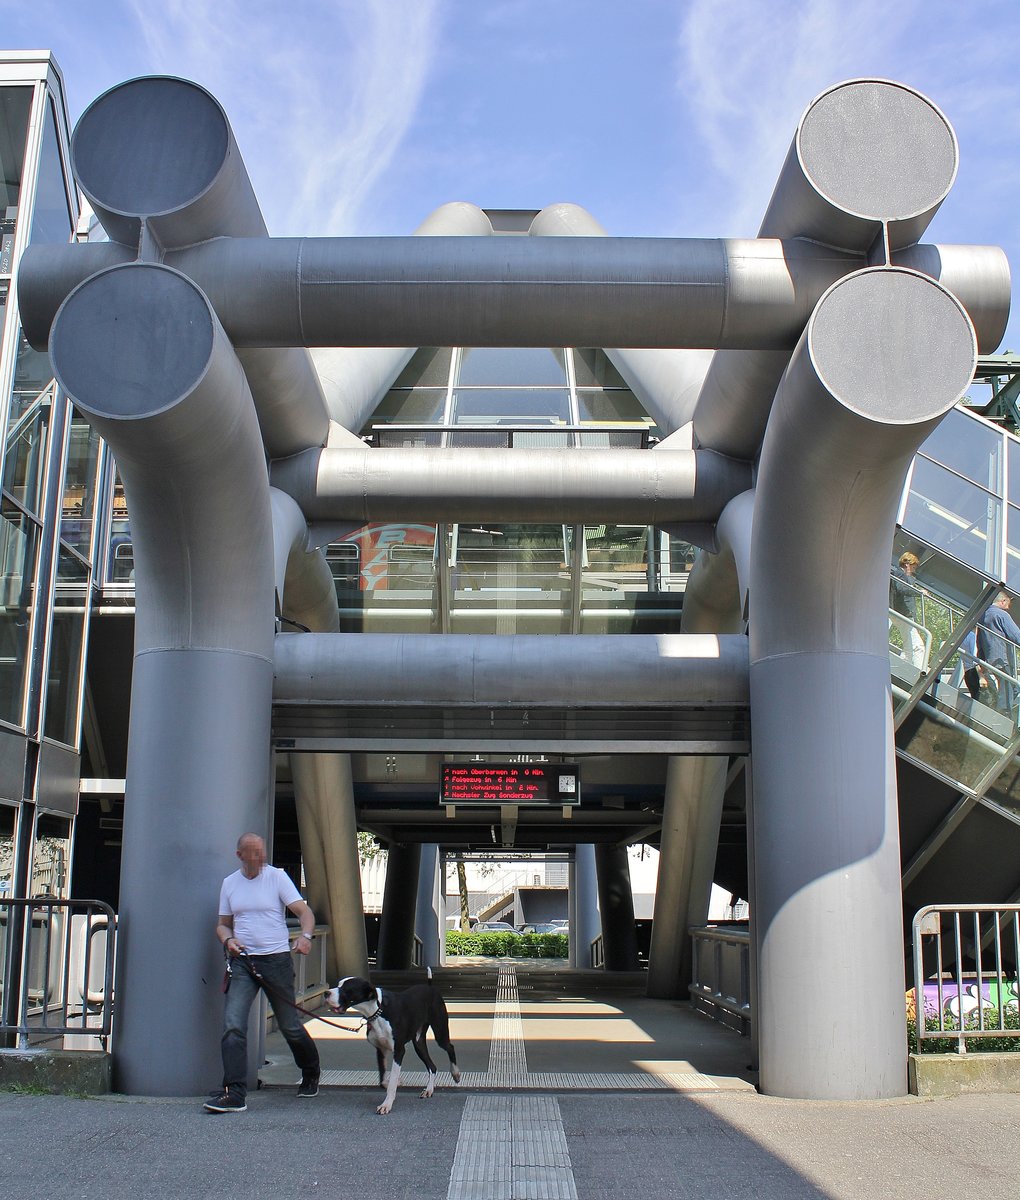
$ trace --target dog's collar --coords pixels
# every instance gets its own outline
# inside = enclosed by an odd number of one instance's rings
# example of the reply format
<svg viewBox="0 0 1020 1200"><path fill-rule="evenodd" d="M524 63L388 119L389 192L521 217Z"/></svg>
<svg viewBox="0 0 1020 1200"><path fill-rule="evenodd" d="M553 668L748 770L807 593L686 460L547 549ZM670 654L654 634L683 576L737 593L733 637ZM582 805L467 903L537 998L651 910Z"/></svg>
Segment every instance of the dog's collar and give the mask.
<svg viewBox="0 0 1020 1200"><path fill-rule="evenodd" d="M377 1008L372 1014L364 1017L366 1025L370 1025L378 1018L382 1016L382 1009L383 1001L381 988L376 988L376 998Z"/></svg>

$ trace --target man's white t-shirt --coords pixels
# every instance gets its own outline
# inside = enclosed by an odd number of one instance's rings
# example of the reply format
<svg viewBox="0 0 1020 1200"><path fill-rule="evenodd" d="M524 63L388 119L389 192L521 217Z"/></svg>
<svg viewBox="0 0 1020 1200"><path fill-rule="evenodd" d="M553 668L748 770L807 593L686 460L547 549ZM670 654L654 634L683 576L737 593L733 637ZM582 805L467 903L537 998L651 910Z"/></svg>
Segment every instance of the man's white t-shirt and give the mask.
<svg viewBox="0 0 1020 1200"><path fill-rule="evenodd" d="M240 869L224 879L220 895L218 914L233 916L234 935L250 954L268 954L289 951L289 939L285 916L285 907L303 898L284 870L266 864L254 879L247 878Z"/></svg>

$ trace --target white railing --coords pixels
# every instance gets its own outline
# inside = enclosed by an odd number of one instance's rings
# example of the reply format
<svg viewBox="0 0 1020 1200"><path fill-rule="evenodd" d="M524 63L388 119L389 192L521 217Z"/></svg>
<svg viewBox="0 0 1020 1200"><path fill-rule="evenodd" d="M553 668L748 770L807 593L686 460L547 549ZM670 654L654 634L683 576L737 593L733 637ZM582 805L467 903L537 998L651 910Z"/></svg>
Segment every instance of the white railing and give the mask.
<svg viewBox="0 0 1020 1200"><path fill-rule="evenodd" d="M1020 1039L1018 967L1020 960L1020 905L930 905L918 911L913 920L914 1000L918 1046L930 1038L956 1038L958 1053L967 1053L966 1039L996 1037Z"/></svg>

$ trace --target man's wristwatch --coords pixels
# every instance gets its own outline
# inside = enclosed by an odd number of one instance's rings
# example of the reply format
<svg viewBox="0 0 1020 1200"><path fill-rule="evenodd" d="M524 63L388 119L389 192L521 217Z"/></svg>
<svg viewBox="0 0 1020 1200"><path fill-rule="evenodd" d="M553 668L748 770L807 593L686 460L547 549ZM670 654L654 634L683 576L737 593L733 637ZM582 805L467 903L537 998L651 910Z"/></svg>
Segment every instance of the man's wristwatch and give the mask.
<svg viewBox="0 0 1020 1200"><path fill-rule="evenodd" d="M313 940L315 934L311 934L302 932L298 936L306 939L311 943Z"/></svg>

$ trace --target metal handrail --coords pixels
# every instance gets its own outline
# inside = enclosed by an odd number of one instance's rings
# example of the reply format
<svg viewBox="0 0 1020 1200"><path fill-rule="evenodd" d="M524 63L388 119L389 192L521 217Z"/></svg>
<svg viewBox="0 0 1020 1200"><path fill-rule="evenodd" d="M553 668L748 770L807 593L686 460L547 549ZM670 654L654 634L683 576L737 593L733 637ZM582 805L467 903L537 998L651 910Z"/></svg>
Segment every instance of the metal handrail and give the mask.
<svg viewBox="0 0 1020 1200"><path fill-rule="evenodd" d="M600 932L591 942L589 949L589 962L592 969L603 969L605 964L604 945L603 935Z"/></svg>
<svg viewBox="0 0 1020 1200"><path fill-rule="evenodd" d="M32 1039L49 1040L63 1036L84 1034L97 1039L104 1050L112 1029L116 917L111 907L102 901L37 898L0 898L0 923L3 927L3 1003L0 1009L0 1034L16 1034L19 1049L28 1048ZM101 934L106 935L99 974L92 940Z"/></svg>
<svg viewBox="0 0 1020 1200"><path fill-rule="evenodd" d="M1018 1010L1020 999L1017 970L1020 963L1020 904L986 905L927 905L915 914L912 924L914 979L914 1003L918 1046L927 1038L955 1037L959 1053L966 1053L966 1039L986 1037L1020 1037L1020 1029L1005 1027L1006 1012ZM926 948L934 957L933 970L927 979L923 966ZM964 971L965 954L973 960L973 969ZM1008 968L1008 958L1012 957L1012 975ZM985 966L989 951L993 962Z"/></svg>
<svg viewBox="0 0 1020 1200"><path fill-rule="evenodd" d="M745 1035L750 1033L753 1016L751 1002L750 937L748 928L729 928L714 926L690 927L692 942L692 980L688 989L693 1007L708 1016L725 1024L735 1024L723 1018L724 1013L736 1019L736 1028Z"/></svg>

